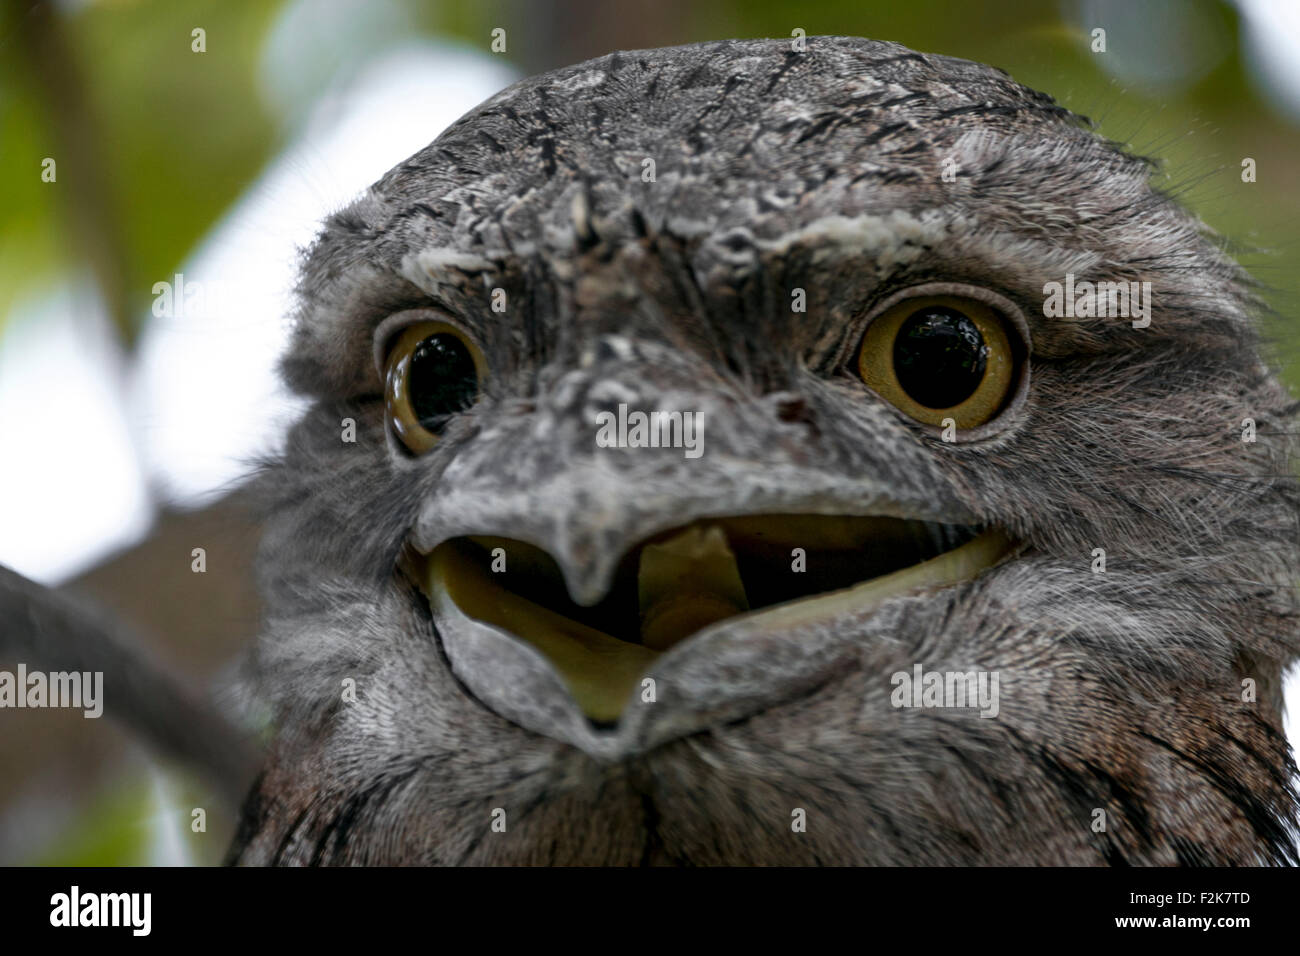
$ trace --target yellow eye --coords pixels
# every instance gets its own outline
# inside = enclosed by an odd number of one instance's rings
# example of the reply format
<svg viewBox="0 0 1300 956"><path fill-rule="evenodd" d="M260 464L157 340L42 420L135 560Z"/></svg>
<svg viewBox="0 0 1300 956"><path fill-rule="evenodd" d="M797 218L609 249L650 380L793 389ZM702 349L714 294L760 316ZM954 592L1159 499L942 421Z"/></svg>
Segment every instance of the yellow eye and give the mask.
<svg viewBox="0 0 1300 956"><path fill-rule="evenodd" d="M914 419L939 427L947 417L953 419L958 429L969 429L989 422L1005 407L1016 379L1017 357L1005 321L997 311L980 301L959 296L935 295L902 300L872 320L864 335L858 358L859 372L866 385Z"/></svg>
<svg viewBox="0 0 1300 956"><path fill-rule="evenodd" d="M406 447L416 454L422 454L434 446L440 433L452 416L469 408L476 400L486 373L486 364L480 350L464 333L447 323L426 321L405 328L389 351L386 363L386 413L394 432Z"/></svg>

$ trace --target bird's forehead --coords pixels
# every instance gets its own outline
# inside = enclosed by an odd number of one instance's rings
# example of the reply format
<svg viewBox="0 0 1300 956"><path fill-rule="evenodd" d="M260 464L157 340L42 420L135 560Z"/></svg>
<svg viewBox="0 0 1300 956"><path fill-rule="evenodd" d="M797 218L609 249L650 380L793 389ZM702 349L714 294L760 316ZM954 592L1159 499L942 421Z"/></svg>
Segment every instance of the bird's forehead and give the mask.
<svg viewBox="0 0 1300 956"><path fill-rule="evenodd" d="M994 142L1051 126L1051 137L1083 143L1090 139L1064 109L987 66L917 54L897 45L849 38L812 38L805 52L796 52L789 41L739 41L616 54L526 80L488 100L375 185L389 222L436 246L492 250L536 244L562 252L571 244L571 213L575 201L616 235L646 229L687 237L723 235L740 228L770 243L820 218L924 209L952 202L954 193L942 175L944 159L975 159L974 131Z"/></svg>

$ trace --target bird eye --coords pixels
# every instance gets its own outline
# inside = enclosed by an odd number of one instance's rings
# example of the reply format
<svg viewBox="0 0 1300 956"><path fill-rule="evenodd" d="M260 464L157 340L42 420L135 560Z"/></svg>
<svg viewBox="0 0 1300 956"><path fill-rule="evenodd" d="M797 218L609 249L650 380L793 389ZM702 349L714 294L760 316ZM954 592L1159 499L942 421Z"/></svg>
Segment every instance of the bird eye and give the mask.
<svg viewBox="0 0 1300 956"><path fill-rule="evenodd" d="M859 374L868 386L911 417L928 425L939 426L950 417L958 429L969 429L987 423L1004 408L1014 385L1017 359L1005 321L994 309L975 299L942 295L910 298L897 303L872 320L865 332L858 359Z"/></svg>
<svg viewBox="0 0 1300 956"><path fill-rule="evenodd" d="M394 432L406 447L416 454L427 452L437 441L440 433L452 416L469 408L476 400L486 369L481 351L463 332L446 323L425 321L412 325L402 332L388 353L386 364L386 412Z"/></svg>

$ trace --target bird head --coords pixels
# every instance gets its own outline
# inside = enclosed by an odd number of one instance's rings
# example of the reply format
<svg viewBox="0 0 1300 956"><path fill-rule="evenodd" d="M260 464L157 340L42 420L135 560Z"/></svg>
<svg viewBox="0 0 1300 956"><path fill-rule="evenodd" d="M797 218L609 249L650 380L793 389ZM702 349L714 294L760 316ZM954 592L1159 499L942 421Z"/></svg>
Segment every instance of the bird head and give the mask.
<svg viewBox="0 0 1300 956"><path fill-rule="evenodd" d="M520 82L476 108L330 220L306 258L285 378L313 402L264 478L270 502L260 570L270 613L252 667L277 721L271 761L249 803L234 858L247 862L1233 862L1286 860L1295 808L1277 698L1278 669L1295 654L1296 488L1286 469L1291 401L1260 360L1246 278L1193 217L1151 184L1152 165L1095 135L1086 122L992 68L867 40L825 36L796 51L788 41L738 41L615 54Z"/></svg>

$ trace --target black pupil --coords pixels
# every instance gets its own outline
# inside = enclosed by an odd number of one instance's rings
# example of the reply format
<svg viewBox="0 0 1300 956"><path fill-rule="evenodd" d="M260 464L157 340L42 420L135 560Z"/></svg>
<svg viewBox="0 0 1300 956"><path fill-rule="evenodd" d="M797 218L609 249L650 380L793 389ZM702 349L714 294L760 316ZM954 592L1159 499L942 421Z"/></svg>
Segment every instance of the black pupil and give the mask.
<svg viewBox="0 0 1300 956"><path fill-rule="evenodd" d="M946 409L959 404L974 394L985 374L988 349L979 330L971 319L957 310L939 306L930 306L917 311L902 324L895 340L893 356L894 371L900 385L913 400L927 408Z"/></svg>
<svg viewBox="0 0 1300 956"><path fill-rule="evenodd" d="M416 347L411 356L409 376L409 392L412 408L421 425L431 430L439 429L451 415L469 408L474 402L478 388L476 368L469 350L455 335L439 333L425 338Z"/></svg>

